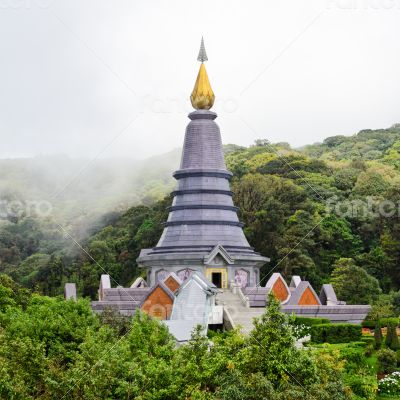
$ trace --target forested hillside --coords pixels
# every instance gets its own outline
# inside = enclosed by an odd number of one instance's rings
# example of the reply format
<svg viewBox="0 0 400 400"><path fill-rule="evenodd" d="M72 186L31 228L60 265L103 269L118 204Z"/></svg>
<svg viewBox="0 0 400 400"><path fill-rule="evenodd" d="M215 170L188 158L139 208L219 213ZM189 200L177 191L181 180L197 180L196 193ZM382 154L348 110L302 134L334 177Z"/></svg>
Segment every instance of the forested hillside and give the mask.
<svg viewBox="0 0 400 400"><path fill-rule="evenodd" d="M256 250L271 258L271 262L262 269L265 277L273 270L283 272L286 277L296 273L312 282L318 290L324 282L333 282L342 298L350 302L385 302L389 315L391 307L396 307L400 285L400 125L384 130L364 130L351 137L337 136L328 138L322 143L295 150L285 143L273 144L260 140L248 148L231 145L225 147L227 165L234 175L232 182L236 205L240 207L240 218L245 224L245 233ZM156 245L171 198L134 206L126 211L106 212L79 241L87 252L81 251L57 224L53 215L46 218L26 217L22 215L2 220L0 231L0 271L10 274L17 282L46 294L60 294L65 281L77 281L81 295L96 297L99 275L105 271L111 274L115 284L128 285L139 273L135 261L140 248ZM350 294L345 283L349 276L358 280ZM77 221L68 221L67 230L78 231L79 217ZM160 190L167 194L170 189L168 178L162 177L165 184ZM176 164L169 167L168 176L176 169L178 161L175 156Z"/></svg>
<svg viewBox="0 0 400 400"><path fill-rule="evenodd" d="M181 150L177 149L168 153L143 160L125 159L76 159L63 156L40 156L33 158L0 160L0 201L10 201L11 205L7 211L12 211L16 214L31 211L33 207L26 209L23 205L35 202L50 203L52 216L56 218L61 223L69 224L78 218L81 225L89 225L100 216L110 211L125 210L129 207L139 204L151 204L163 198L166 192L170 191L174 182L170 171L178 162ZM0 213L4 213L6 207L5 203L0 203Z"/></svg>

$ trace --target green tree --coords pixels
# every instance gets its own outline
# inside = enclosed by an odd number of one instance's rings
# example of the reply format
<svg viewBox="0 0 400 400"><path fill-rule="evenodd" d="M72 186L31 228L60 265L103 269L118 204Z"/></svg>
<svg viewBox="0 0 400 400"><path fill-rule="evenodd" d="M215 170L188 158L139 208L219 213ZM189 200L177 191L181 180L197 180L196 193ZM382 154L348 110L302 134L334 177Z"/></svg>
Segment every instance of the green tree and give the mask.
<svg viewBox="0 0 400 400"><path fill-rule="evenodd" d="M334 265L334 269L331 276L331 282L339 299L344 300L350 304L370 304L377 298L381 292L378 281L367 273L363 268L356 266L353 259L349 258L340 258Z"/></svg>
<svg viewBox="0 0 400 400"><path fill-rule="evenodd" d="M391 349L395 351L399 349L399 342L397 334L397 325L391 322L389 322L387 328L387 333L385 343L386 347Z"/></svg>
<svg viewBox="0 0 400 400"><path fill-rule="evenodd" d="M378 321L375 325L374 332L375 345L375 349L380 349L382 345L383 336L382 335L381 326Z"/></svg>
<svg viewBox="0 0 400 400"><path fill-rule="evenodd" d="M392 302L395 314L398 315L400 315L400 291L398 291L392 294Z"/></svg>
<svg viewBox="0 0 400 400"><path fill-rule="evenodd" d="M314 229L317 224L316 219L306 211L302 210L298 210L293 215L288 218L285 231L281 238L278 253L280 266L285 276L289 277L293 274L298 274L302 276L309 276L315 268L315 263L312 257L313 251L315 247L315 233Z"/></svg>
<svg viewBox="0 0 400 400"><path fill-rule="evenodd" d="M378 299L373 302L371 309L366 318L366 320L376 322L384 318L388 318L396 316L392 303L392 299L389 295L381 294Z"/></svg>
<svg viewBox="0 0 400 400"><path fill-rule="evenodd" d="M280 312L280 304L275 298L272 293L268 295L268 306L266 311L259 319L255 319L254 323L254 327L249 336L249 342L245 360L248 364L247 366L249 370L255 372L262 372L265 377L272 382L277 382L289 380L300 382L304 381L306 375L312 376L315 372L315 366L313 366L311 359L303 352L299 351L295 346L294 338L286 315Z"/></svg>
<svg viewBox="0 0 400 400"><path fill-rule="evenodd" d="M372 196L377 195L381 196L388 190L390 186L384 176L379 173L375 171L368 171L362 172L358 177L357 181L354 188L354 193L365 196Z"/></svg>
<svg viewBox="0 0 400 400"><path fill-rule="evenodd" d="M397 365L397 361L396 352L390 349L383 349L377 352L378 366L380 372L385 373L391 373L395 371Z"/></svg>
<svg viewBox="0 0 400 400"><path fill-rule="evenodd" d="M4 274L0 274L0 311L6 311L9 307L18 306L25 310L30 300L31 294L29 290L23 287L15 282L8 276Z"/></svg>

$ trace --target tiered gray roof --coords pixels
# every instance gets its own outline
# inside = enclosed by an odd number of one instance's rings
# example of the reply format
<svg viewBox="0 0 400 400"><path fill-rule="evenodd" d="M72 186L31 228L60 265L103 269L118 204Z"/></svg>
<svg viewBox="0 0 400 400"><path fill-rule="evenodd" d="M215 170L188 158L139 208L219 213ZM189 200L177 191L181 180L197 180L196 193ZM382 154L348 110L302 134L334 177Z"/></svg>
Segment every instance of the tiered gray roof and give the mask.
<svg viewBox="0 0 400 400"><path fill-rule="evenodd" d="M247 257L262 264L269 260L255 253L245 237L242 228L243 224L239 220L237 214L238 209L234 206L229 181L233 174L226 169L219 127L214 121L217 116L214 112L206 110L198 110L188 114L191 121L188 125L186 130L180 169L175 172L174 176L178 181L177 187L173 194L174 198L163 233L155 248L149 250L143 250L139 258L139 263L157 259L157 255L164 255L182 253L196 253L208 254L218 244L223 246L232 256Z"/></svg>

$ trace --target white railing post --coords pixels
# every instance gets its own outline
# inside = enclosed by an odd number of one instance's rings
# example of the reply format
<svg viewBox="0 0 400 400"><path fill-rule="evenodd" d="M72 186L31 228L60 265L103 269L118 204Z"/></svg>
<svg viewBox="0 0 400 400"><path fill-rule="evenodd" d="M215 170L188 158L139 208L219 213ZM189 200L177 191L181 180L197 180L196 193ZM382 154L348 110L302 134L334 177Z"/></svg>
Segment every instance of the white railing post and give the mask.
<svg viewBox="0 0 400 400"><path fill-rule="evenodd" d="M242 303L246 308L250 308L250 305L249 298L243 294L242 289L240 286L238 287L237 288L237 295L238 293L240 300L241 298Z"/></svg>

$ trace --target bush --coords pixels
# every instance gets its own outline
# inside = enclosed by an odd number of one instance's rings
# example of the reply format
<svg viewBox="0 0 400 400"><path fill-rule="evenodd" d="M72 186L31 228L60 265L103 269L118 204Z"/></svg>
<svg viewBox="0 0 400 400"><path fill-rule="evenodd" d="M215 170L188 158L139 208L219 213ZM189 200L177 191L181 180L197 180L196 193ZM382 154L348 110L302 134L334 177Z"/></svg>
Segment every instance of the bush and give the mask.
<svg viewBox="0 0 400 400"><path fill-rule="evenodd" d="M357 341L360 341L361 337L361 325L349 324L344 323L342 324L323 324L315 325L311 327L311 341L315 343L345 343Z"/></svg>
<svg viewBox="0 0 400 400"><path fill-rule="evenodd" d="M349 375L346 379L346 383L351 389L353 393L361 399L368 400L372 400L376 399L377 384L376 379L374 376Z"/></svg>
<svg viewBox="0 0 400 400"><path fill-rule="evenodd" d="M392 336L392 340L390 348L395 351L399 350L400 346L399 339L397 334L396 327L393 327Z"/></svg>
<svg viewBox="0 0 400 400"><path fill-rule="evenodd" d="M310 326L322 324L326 324L330 323L330 320L326 318L308 317L302 317L296 316L294 319L294 324L297 325L303 325Z"/></svg>
<svg viewBox="0 0 400 400"><path fill-rule="evenodd" d="M392 396L395 395L399 395L400 393L400 372L393 372L393 373L387 376L383 379L379 381L379 393L382 394L387 394Z"/></svg>
<svg viewBox="0 0 400 400"><path fill-rule="evenodd" d="M380 326L383 327L387 327L390 325L397 326L395 327L399 326L399 318L395 318L394 317L390 318L381 318L379 321Z"/></svg>
<svg viewBox="0 0 400 400"><path fill-rule="evenodd" d="M375 340L373 336L362 336L361 341L365 343L367 345L373 345L375 344Z"/></svg>
<svg viewBox="0 0 400 400"><path fill-rule="evenodd" d="M325 318L317 318L303 317L293 316L290 322L292 326L292 330L293 334L296 339L300 339L311 334L311 327L318 324L330 323L330 320Z"/></svg>
<svg viewBox="0 0 400 400"><path fill-rule="evenodd" d="M365 328L374 329L376 325L376 321L370 320L363 320L361 324L363 328Z"/></svg>
<svg viewBox="0 0 400 400"><path fill-rule="evenodd" d="M346 348L341 350L340 354L340 358L346 361L345 369L348 371L352 371L357 370L360 366L365 365L366 360L365 362L364 352L354 347L348 347Z"/></svg>
<svg viewBox="0 0 400 400"><path fill-rule="evenodd" d="M362 340L354 342L351 343L353 347L364 348L367 346L367 342Z"/></svg>
<svg viewBox="0 0 400 400"><path fill-rule="evenodd" d="M397 356L395 352L393 350L389 349L383 349L377 352L378 366L379 372L384 373L391 373L395 371L397 364Z"/></svg>
<svg viewBox="0 0 400 400"><path fill-rule="evenodd" d="M399 349L400 345L399 344L399 340L397 334L397 325L394 324L390 322L388 324L387 330L387 334L385 342L386 346L391 349L395 351Z"/></svg>
<svg viewBox="0 0 400 400"><path fill-rule="evenodd" d="M376 349L380 349L382 345L383 338L380 324L378 323L377 323L374 330L375 350Z"/></svg>
<svg viewBox="0 0 400 400"><path fill-rule="evenodd" d="M364 355L366 356L364 357L371 357L374 352L375 349L373 345L369 344L365 349Z"/></svg>
<svg viewBox="0 0 400 400"><path fill-rule="evenodd" d="M397 362L397 366L400 367L400 350L397 350L396 352Z"/></svg>

